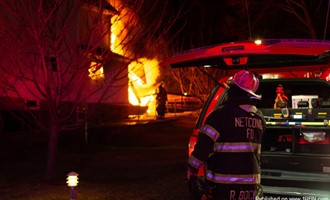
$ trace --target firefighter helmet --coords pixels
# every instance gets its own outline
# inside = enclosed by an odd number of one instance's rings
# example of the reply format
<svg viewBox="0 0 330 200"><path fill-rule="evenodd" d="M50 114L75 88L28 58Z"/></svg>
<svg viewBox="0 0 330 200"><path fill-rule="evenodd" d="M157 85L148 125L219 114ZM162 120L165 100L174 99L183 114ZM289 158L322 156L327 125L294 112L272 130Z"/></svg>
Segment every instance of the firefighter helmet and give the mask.
<svg viewBox="0 0 330 200"><path fill-rule="evenodd" d="M261 99L261 95L259 95L255 94L256 90L257 90L259 85L259 81L257 77L251 72L246 70L241 70L234 75L233 80L234 84L235 84L240 88L245 91L252 96L250 97L256 99Z"/></svg>

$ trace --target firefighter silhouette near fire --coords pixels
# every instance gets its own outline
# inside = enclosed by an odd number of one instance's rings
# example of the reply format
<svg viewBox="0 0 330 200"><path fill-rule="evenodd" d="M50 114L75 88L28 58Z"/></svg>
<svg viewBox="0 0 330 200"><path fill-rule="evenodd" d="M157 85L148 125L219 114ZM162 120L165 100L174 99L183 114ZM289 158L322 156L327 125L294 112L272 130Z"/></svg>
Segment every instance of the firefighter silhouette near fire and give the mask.
<svg viewBox="0 0 330 200"><path fill-rule="evenodd" d="M167 93L162 83L161 83L158 89L157 96L156 95L157 104L156 108L157 114L157 119L164 119L165 117L166 107L167 97Z"/></svg>

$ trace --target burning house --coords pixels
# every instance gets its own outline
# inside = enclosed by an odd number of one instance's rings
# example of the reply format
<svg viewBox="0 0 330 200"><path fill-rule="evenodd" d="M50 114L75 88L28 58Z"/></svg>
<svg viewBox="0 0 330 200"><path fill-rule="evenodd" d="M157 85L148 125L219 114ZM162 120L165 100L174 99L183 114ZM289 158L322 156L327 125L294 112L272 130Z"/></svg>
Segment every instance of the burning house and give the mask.
<svg viewBox="0 0 330 200"><path fill-rule="evenodd" d="M25 123L39 128L48 123L43 120L50 119L61 125L66 124L73 124L85 120L97 122L125 118L131 115L154 115L154 97L156 81L158 74L158 63L157 59L137 58L127 47L127 40L129 32L127 24L139 23L133 20L135 16L133 11L122 7L120 0L100 1L87 0L79 1L63 1L57 3L40 0L24 5L8 1L2 2L0 18L0 33L2 54L0 56L0 97L1 123L4 128L20 127L16 129L24 129Z"/></svg>

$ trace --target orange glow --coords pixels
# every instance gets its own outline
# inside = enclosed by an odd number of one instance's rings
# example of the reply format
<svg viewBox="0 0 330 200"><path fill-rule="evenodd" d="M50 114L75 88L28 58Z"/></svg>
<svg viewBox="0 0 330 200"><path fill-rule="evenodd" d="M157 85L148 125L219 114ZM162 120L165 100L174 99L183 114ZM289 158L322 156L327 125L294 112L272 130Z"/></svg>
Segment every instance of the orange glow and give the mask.
<svg viewBox="0 0 330 200"><path fill-rule="evenodd" d="M128 52L128 47L132 41L130 41L129 30L133 29L132 28L132 27L136 27L138 23L138 18L135 14L135 12L128 7L124 7L120 0L110 0L111 5L115 7L120 14L118 15L114 15L111 19L111 34L110 38L111 44L110 43L111 51L113 52L126 57L129 58L134 57L133 52Z"/></svg>
<svg viewBox="0 0 330 200"><path fill-rule="evenodd" d="M129 87L129 100L132 105L148 106L148 114L153 115L155 114L155 97L154 97L156 90L156 80L159 74L158 65L158 61L154 59L155 60L150 60L145 58L141 58L136 61L132 62L128 67L130 84Z"/></svg>
<svg viewBox="0 0 330 200"><path fill-rule="evenodd" d="M158 61L154 59L139 58L128 65L128 71L129 85L128 90L129 100L128 98L130 104L138 106L148 106L147 115L155 115L155 111L156 103L154 95L155 95L157 85L156 80L159 75L158 65ZM136 27L138 23L138 19L135 13L129 7L124 7L120 0L108 0L110 3L120 14L116 15L111 18L111 42L110 46L112 52L119 54L128 58L134 58L133 52L129 52L127 48L132 41L128 41L130 37L129 36L129 31L132 27Z"/></svg>
<svg viewBox="0 0 330 200"><path fill-rule="evenodd" d="M89 73L89 77L93 80L101 79L104 78L104 73L103 68L100 63L93 62L90 64L90 68L88 69Z"/></svg>
<svg viewBox="0 0 330 200"><path fill-rule="evenodd" d="M133 105L138 105L140 104L139 100L136 95L132 89L132 87L129 87L128 90L129 102Z"/></svg>
<svg viewBox="0 0 330 200"><path fill-rule="evenodd" d="M121 34L124 34L124 26L120 19L121 18L117 15L111 18L112 27L111 28L111 51L118 54L123 55L124 55L124 52L122 47L120 38Z"/></svg>

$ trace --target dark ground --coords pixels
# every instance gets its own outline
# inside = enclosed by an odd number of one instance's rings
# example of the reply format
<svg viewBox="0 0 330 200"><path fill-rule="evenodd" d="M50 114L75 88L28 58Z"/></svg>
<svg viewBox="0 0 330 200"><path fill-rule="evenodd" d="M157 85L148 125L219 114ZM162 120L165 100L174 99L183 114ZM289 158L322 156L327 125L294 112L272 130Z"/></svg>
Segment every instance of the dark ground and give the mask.
<svg viewBox="0 0 330 200"><path fill-rule="evenodd" d="M165 121L131 126L107 126L95 128L88 131L88 145L86 145L85 132L81 131L63 134L60 140L55 179L52 183L44 182L47 147L47 134L37 133L1 133L0 138L0 199L67 199L66 174L71 171L75 171L79 174L78 199L128 199L187 200L191 199L187 189L186 178L187 143L195 123L196 116L187 116ZM65 193L63 194L51 194L53 193Z"/></svg>

